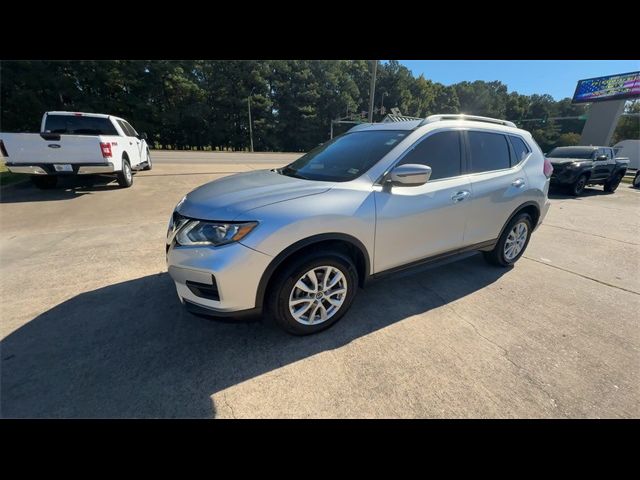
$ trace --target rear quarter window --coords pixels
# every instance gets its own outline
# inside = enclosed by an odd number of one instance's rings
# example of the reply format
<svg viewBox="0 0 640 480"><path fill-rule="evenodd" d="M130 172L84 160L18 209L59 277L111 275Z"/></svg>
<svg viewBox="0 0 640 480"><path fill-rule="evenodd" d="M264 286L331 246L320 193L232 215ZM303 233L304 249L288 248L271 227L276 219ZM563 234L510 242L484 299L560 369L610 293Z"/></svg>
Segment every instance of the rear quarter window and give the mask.
<svg viewBox="0 0 640 480"><path fill-rule="evenodd" d="M524 160L531 151L525 142L519 137L510 135L509 138L513 149L514 157L511 162L512 166L517 164Z"/></svg>

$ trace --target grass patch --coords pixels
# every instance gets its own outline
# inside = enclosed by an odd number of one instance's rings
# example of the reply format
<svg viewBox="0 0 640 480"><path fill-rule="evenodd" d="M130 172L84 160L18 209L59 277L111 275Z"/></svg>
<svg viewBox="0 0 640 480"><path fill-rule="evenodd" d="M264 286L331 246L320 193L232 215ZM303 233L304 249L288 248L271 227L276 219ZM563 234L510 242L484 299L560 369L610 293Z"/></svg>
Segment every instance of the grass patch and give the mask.
<svg viewBox="0 0 640 480"><path fill-rule="evenodd" d="M11 184L27 179L30 175L13 173L9 172L7 168L4 163L0 162L0 186L3 186Z"/></svg>

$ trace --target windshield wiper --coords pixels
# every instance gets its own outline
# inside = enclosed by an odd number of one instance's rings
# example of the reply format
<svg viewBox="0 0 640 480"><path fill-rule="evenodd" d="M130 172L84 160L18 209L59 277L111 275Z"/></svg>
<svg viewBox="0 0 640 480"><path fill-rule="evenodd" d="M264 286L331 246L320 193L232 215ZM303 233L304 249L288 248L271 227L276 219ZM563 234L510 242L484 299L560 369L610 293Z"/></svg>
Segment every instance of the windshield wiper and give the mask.
<svg viewBox="0 0 640 480"><path fill-rule="evenodd" d="M298 171L290 167L287 166L280 169L279 168L279 173L283 175L288 176L295 178L303 179L308 180L308 178L298 173Z"/></svg>

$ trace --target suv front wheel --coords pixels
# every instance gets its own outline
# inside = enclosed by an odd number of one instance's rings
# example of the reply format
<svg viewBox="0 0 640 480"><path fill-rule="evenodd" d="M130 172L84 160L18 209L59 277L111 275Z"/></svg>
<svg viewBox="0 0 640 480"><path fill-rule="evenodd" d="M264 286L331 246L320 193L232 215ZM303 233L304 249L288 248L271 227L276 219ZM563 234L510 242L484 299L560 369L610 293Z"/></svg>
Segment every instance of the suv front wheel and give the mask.
<svg viewBox="0 0 640 480"><path fill-rule="evenodd" d="M338 252L325 252L321 251L293 262L281 272L275 280L270 297L270 313L277 324L288 332L297 335L305 335L315 333L328 328L339 320L351 306L358 287L358 274L353 262L348 256Z"/></svg>
<svg viewBox="0 0 640 480"><path fill-rule="evenodd" d="M513 218L507 225L493 250L488 252L483 252L485 259L490 263L499 266L505 267L513 265L523 254L528 245L533 227L530 215L523 213Z"/></svg>

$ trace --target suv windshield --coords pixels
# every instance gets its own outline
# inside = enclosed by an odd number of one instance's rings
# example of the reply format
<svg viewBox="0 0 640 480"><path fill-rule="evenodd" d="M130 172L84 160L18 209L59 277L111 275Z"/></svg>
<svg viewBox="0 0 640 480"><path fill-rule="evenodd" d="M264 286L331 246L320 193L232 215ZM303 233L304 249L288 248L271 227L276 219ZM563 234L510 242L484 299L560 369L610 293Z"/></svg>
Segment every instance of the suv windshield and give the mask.
<svg viewBox="0 0 640 480"><path fill-rule="evenodd" d="M555 148L546 156L549 158L569 158L588 159L592 159L593 155L595 151L593 149L575 148Z"/></svg>
<svg viewBox="0 0 640 480"><path fill-rule="evenodd" d="M411 132L407 131L385 130L373 130L347 133L321 145L287 166L277 170L278 173L289 176L311 180L343 182L353 180L367 171Z"/></svg>
<svg viewBox="0 0 640 480"><path fill-rule="evenodd" d="M45 133L83 135L119 135L112 123L108 118L98 117L91 117L79 115L47 115L45 123Z"/></svg>

